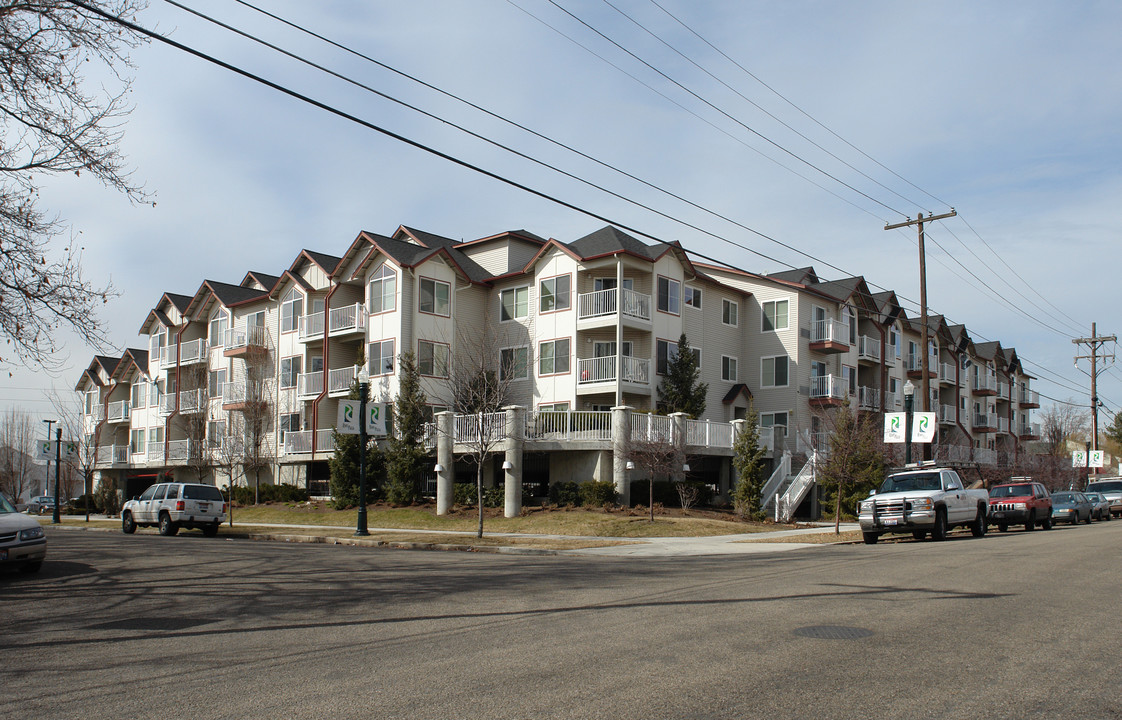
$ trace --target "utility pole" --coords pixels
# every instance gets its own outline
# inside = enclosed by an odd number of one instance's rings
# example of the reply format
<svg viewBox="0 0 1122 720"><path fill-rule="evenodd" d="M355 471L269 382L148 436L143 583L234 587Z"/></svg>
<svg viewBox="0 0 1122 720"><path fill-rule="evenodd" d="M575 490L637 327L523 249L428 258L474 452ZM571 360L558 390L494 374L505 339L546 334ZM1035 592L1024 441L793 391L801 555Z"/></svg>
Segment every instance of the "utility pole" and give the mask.
<svg viewBox="0 0 1122 720"><path fill-rule="evenodd" d="M1091 450L1098 450L1098 409L1097 384L1098 364L1099 360L1114 362L1115 356L1112 351L1109 355L1104 352L1100 354L1100 349L1108 342L1117 342L1116 336L1097 336L1096 323L1092 323L1092 333L1090 338L1078 338L1072 340L1073 344L1080 345L1088 345L1089 355L1077 355L1074 359L1077 368L1080 359L1089 359L1091 366L1091 393L1092 431Z"/></svg>
<svg viewBox="0 0 1122 720"><path fill-rule="evenodd" d="M925 412L930 412L930 379L928 373L929 334L926 283L925 239L924 224L957 216L956 211L952 208L950 212L938 216L929 214L926 218L921 212L916 219L894 224L886 224L885 231L914 225L918 227L919 270L920 280L921 364L921 379L922 397L920 411ZM930 444L924 444L924 451L925 459L929 459Z"/></svg>

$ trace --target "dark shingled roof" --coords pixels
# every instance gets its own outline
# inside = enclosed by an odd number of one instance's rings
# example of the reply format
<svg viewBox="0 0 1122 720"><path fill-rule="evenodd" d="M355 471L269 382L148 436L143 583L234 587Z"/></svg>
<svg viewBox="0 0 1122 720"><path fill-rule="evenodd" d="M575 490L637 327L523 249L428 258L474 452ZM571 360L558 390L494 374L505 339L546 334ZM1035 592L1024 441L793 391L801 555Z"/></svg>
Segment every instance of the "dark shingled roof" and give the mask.
<svg viewBox="0 0 1122 720"><path fill-rule="evenodd" d="M818 284L818 277L812 266L803 268L795 269L768 274L764 276L773 279L802 284Z"/></svg>
<svg viewBox="0 0 1122 720"><path fill-rule="evenodd" d="M270 291L276 284L280 276L273 275L255 271L251 271L246 275L252 278L262 285L266 291Z"/></svg>
<svg viewBox="0 0 1122 720"><path fill-rule="evenodd" d="M324 270L329 274L335 270L342 258L337 256L305 249L303 252Z"/></svg>
<svg viewBox="0 0 1122 720"><path fill-rule="evenodd" d="M844 301L851 297L863 282L863 278L859 277L851 277L840 280L821 282L815 285L815 289L822 293L839 301Z"/></svg>
<svg viewBox="0 0 1122 720"><path fill-rule="evenodd" d="M989 360L995 359L997 353L1000 348L1000 343L997 341L987 341L989 342L975 343L974 347L975 353L978 357Z"/></svg>
<svg viewBox="0 0 1122 720"><path fill-rule="evenodd" d="M628 252L654 261L664 252L664 248L654 248L611 226L607 226L566 245L581 258L588 258L616 253L622 251Z"/></svg>
<svg viewBox="0 0 1122 720"><path fill-rule="evenodd" d="M398 243L400 256L382 243L382 238L372 234L376 238L379 245L398 262L410 266L415 266L438 250L443 249L447 251L452 261L461 268L471 281L484 284L493 276L458 248L459 243L452 239L402 226L402 228L426 246L420 247L412 243L387 238L391 243Z"/></svg>
<svg viewBox="0 0 1122 720"><path fill-rule="evenodd" d="M206 284L222 304L227 307L251 300L265 297L268 292L260 290L211 280L207 280Z"/></svg>
<svg viewBox="0 0 1122 720"><path fill-rule="evenodd" d="M722 402L725 404L731 404L742 394L746 395L746 396L750 401L753 397L751 392L747 385L743 383L738 383L733 385L723 398Z"/></svg>
<svg viewBox="0 0 1122 720"><path fill-rule="evenodd" d="M190 296L172 293L165 293L165 297L170 301L180 314L183 314L187 309L193 297Z"/></svg>

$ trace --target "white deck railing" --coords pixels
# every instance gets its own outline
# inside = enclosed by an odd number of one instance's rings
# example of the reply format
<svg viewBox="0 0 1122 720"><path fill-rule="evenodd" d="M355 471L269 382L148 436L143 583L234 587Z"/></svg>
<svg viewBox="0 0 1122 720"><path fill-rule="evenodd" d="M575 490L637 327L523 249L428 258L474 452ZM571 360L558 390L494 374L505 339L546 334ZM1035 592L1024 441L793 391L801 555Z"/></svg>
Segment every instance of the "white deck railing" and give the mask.
<svg viewBox="0 0 1122 720"><path fill-rule="evenodd" d="M815 471L818 458L817 453L814 453L782 495L776 499L776 521L785 523L790 521L796 509L815 482Z"/></svg>
<svg viewBox="0 0 1122 720"><path fill-rule="evenodd" d="M868 336L860 335L858 339L858 358L876 361L880 361L880 339Z"/></svg>
<svg viewBox="0 0 1122 720"><path fill-rule="evenodd" d="M358 369L353 366L330 370L328 374L328 390L329 394L345 393L349 392L355 381L358 375Z"/></svg>
<svg viewBox="0 0 1122 720"><path fill-rule="evenodd" d="M1036 391L1021 389L1019 396L1019 403L1024 404L1039 405L1039 393Z"/></svg>
<svg viewBox="0 0 1122 720"><path fill-rule="evenodd" d="M315 313L301 316L299 320L299 339L302 340L321 338L323 334L325 313L322 311Z"/></svg>
<svg viewBox="0 0 1122 720"><path fill-rule="evenodd" d="M848 344L849 330L848 324L837 320L827 320L813 321L812 328L811 342L835 342L844 344Z"/></svg>
<svg viewBox="0 0 1122 720"><path fill-rule="evenodd" d="M254 326L227 329L224 348L228 351L241 348L252 347L264 348L268 346L268 332L264 326Z"/></svg>
<svg viewBox="0 0 1122 720"><path fill-rule="evenodd" d="M364 330L367 317L367 312L364 303L356 303L352 305L331 309L329 317L329 333L340 333Z"/></svg>
<svg viewBox="0 0 1122 720"><path fill-rule="evenodd" d="M130 401L124 400L108 403L106 410L106 420L109 422L121 422L128 421L130 417Z"/></svg>
<svg viewBox="0 0 1122 720"><path fill-rule="evenodd" d="M617 356L578 359L578 383L586 384L612 381L616 381L616 364ZM650 384L650 360L625 356L622 359L622 381L627 382L646 385Z"/></svg>
<svg viewBox="0 0 1122 720"><path fill-rule="evenodd" d="M527 414L527 425L525 437L531 441L610 441L612 436L612 420L610 411L537 411Z"/></svg>
<svg viewBox="0 0 1122 720"><path fill-rule="evenodd" d="M880 392L878 388L863 386L858 386L858 407L864 410L875 410L879 409L880 401Z"/></svg>
<svg viewBox="0 0 1122 720"><path fill-rule="evenodd" d="M691 446L732 448L734 437L733 427L731 423L693 420L687 418L686 425L686 444Z"/></svg>
<svg viewBox="0 0 1122 720"><path fill-rule="evenodd" d="M302 373L298 375L298 395L306 397L318 395L323 392L324 386L324 374L321 370L316 372Z"/></svg>
<svg viewBox="0 0 1122 720"><path fill-rule="evenodd" d="M617 290L613 289L578 294L578 319L583 319L613 315L617 313ZM649 321L651 317L651 296L624 288L622 296L622 315Z"/></svg>
<svg viewBox="0 0 1122 720"><path fill-rule="evenodd" d="M975 375L973 380L972 389L975 391L997 391L997 379L988 375Z"/></svg>
<svg viewBox="0 0 1122 720"><path fill-rule="evenodd" d="M839 399L845 398L847 387L840 376L830 375L812 377L810 387L810 399L817 399L824 398Z"/></svg>
<svg viewBox="0 0 1122 720"><path fill-rule="evenodd" d="M486 445L500 441L506 436L506 415L503 411L494 413L463 415L455 415L453 422L453 440L454 444Z"/></svg>
<svg viewBox="0 0 1122 720"><path fill-rule="evenodd" d="M631 417L632 427L632 440L639 442L664 442L669 443L673 441L673 419L667 416L660 416L643 413L633 413Z"/></svg>

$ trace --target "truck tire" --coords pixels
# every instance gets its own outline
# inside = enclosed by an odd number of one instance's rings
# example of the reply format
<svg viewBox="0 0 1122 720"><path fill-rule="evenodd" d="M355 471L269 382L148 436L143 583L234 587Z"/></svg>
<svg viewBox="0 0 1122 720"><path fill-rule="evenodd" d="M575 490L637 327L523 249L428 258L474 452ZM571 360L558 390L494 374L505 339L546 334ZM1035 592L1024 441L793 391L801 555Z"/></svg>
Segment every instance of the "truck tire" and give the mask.
<svg viewBox="0 0 1122 720"><path fill-rule="evenodd" d="M947 524L946 509L942 507L936 509L935 523L931 532L931 537L932 541L942 541L946 539L947 533Z"/></svg>
<svg viewBox="0 0 1122 720"><path fill-rule="evenodd" d="M1044 530L1051 530L1053 526L1053 522L1050 513L1041 523L1041 528Z"/></svg>
<svg viewBox="0 0 1122 720"><path fill-rule="evenodd" d="M122 531L126 534L131 534L135 533L137 527L132 515L130 512L127 511L122 514Z"/></svg>
<svg viewBox="0 0 1122 720"><path fill-rule="evenodd" d="M879 534L874 532L863 532L863 537L864 543L869 545L876 544L879 539Z"/></svg>
<svg viewBox="0 0 1122 720"><path fill-rule="evenodd" d="M166 512L160 514L158 527L160 535L167 536L173 536L177 534L179 528L177 524L170 520L170 515Z"/></svg>
<svg viewBox="0 0 1122 720"><path fill-rule="evenodd" d="M1029 515L1025 523L1025 531L1034 531L1036 523L1036 519L1035 510L1031 510Z"/></svg>
<svg viewBox="0 0 1122 720"><path fill-rule="evenodd" d="M985 511L983 507L979 507L976 512L976 518L971 524L970 528L972 536L976 538L984 537L987 529L987 524L985 515Z"/></svg>

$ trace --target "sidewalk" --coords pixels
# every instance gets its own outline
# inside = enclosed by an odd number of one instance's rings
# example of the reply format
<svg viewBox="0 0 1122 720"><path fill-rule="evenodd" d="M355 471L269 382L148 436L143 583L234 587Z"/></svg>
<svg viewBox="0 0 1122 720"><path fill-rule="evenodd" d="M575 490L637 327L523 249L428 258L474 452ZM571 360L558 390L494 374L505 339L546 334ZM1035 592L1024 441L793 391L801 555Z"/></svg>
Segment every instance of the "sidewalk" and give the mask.
<svg viewBox="0 0 1122 720"><path fill-rule="evenodd" d="M342 532L353 531L353 526L302 525L273 523L255 523L241 527L264 528L268 532L253 532L248 535L251 540L332 544L360 546L383 546L402 549L420 549L463 550L506 554L641 557L667 557L771 553L820 546L830 542L808 543L782 542L783 538L811 535L834 534L833 523L788 530L716 536L690 537L655 537L651 538L551 535L485 532L486 538L555 539L569 539L623 543L601 547L574 549L550 549L508 545L475 545L475 532L370 527L371 537L333 536L326 531ZM409 534L433 537L431 542L404 542L380 540L377 533ZM856 523L842 523L842 533L860 528ZM91 515L91 520L117 520L103 515ZM84 527L64 524L59 528L66 529ZM240 527L235 519L235 530Z"/></svg>

